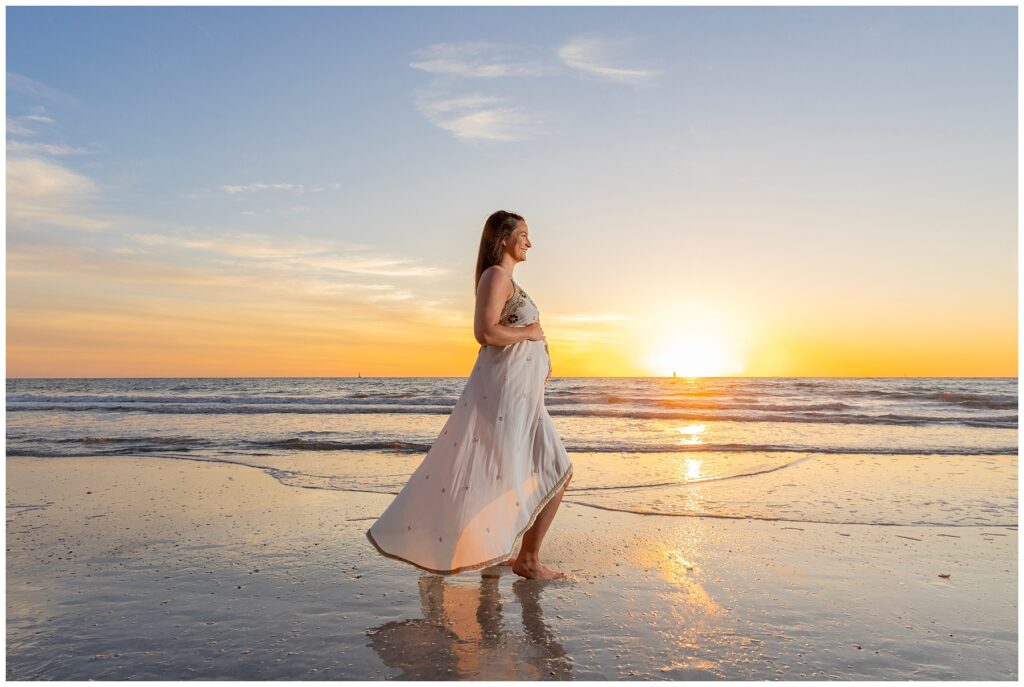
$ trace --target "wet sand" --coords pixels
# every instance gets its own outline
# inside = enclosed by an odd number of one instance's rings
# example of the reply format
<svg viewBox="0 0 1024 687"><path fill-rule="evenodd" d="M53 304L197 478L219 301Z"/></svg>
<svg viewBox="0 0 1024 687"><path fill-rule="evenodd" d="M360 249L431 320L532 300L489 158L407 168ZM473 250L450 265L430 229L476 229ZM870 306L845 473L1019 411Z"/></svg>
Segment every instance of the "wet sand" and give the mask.
<svg viewBox="0 0 1024 687"><path fill-rule="evenodd" d="M222 463L127 457L32 459L7 459L7 679L119 679L434 679L513 680L700 679L1016 680L1017 676L1017 528L1002 527L872 526L632 514L563 503L544 543L544 562L571 575L568 580L526 581L502 566L442 578L382 556L366 541L365 530L390 501L390 495L286 486L260 469Z"/></svg>

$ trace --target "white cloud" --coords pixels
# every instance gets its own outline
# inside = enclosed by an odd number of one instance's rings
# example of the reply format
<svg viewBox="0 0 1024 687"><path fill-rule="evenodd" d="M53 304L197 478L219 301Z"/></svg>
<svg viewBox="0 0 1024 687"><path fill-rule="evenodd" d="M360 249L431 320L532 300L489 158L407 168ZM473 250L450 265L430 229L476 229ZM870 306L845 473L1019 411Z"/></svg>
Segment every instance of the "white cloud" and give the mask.
<svg viewBox="0 0 1024 687"><path fill-rule="evenodd" d="M30 142L14 140L7 141L7 151L13 153L34 154L54 156L77 155L91 152L87 149L65 144L54 144L34 141Z"/></svg>
<svg viewBox="0 0 1024 687"><path fill-rule="evenodd" d="M364 275L414 277L445 275L449 270L432 266L415 264L412 260L386 255L355 254L370 248L364 244L330 244L301 237L291 236L284 240L269 235L244 232L227 232L212 236L182 236L148 233L132 233L129 237L143 244L167 246L203 251L211 255L258 262L268 261L283 269L293 269L306 275L318 272L340 272Z"/></svg>
<svg viewBox="0 0 1024 687"><path fill-rule="evenodd" d="M19 136L35 136L36 130L23 122L30 122L38 124L54 124L55 120L51 116L47 114L45 108L41 106L34 106L29 114L16 116L7 118L6 130L8 135Z"/></svg>
<svg viewBox="0 0 1024 687"><path fill-rule="evenodd" d="M478 41L433 44L416 52L410 67L435 75L435 81L447 87L460 80L542 76L567 72L592 78L636 85L650 84L659 73L653 70L616 66L611 54L623 41L613 42L597 36L584 36L572 39L556 49L557 60L550 64L532 57L537 51L517 46ZM417 109L434 125L462 140L509 141L525 140L543 132L536 108L508 106L504 98L476 93L439 95L435 94L417 97Z"/></svg>
<svg viewBox="0 0 1024 687"><path fill-rule="evenodd" d="M614 66L611 54L620 46L608 40L597 37L578 37L570 40L558 48L557 53L560 59L568 66L584 74L601 79L634 84L648 84L661 74L658 71Z"/></svg>
<svg viewBox="0 0 1024 687"><path fill-rule="evenodd" d="M523 50L510 46L479 41L477 42L443 43L431 45L416 52L418 59L409 66L429 73L462 77L488 78L543 75L551 72L552 68L534 60L522 59L516 56Z"/></svg>
<svg viewBox="0 0 1024 687"><path fill-rule="evenodd" d="M221 185L221 190L227 193L232 194L266 190L295 191L295 185L284 183L269 184L263 183L256 183L245 185Z"/></svg>
<svg viewBox="0 0 1024 687"><path fill-rule="evenodd" d="M69 169L53 161L38 157L13 156L9 154L7 158L7 220L10 229L27 229L40 225L56 226L93 231L102 230L112 225L110 221L92 215L89 207L99 191L97 184L90 178Z"/></svg>
<svg viewBox="0 0 1024 687"><path fill-rule="evenodd" d="M26 121L47 125L56 122L42 106L35 106L30 114L7 118L7 216L8 228L28 235L31 230L46 227L92 231L108 229L115 224L117 218L99 216L94 209L94 204L100 197L100 188L90 177L75 171L54 159L62 156L86 154L91 150L67 144L15 138L36 135L35 130L20 123ZM35 82L15 79L15 86L46 90L43 86Z"/></svg>
<svg viewBox="0 0 1024 687"><path fill-rule="evenodd" d="M452 133L456 138L467 139L508 141L509 140L523 140L530 137L530 119L521 110L509 108L491 108L461 114L435 123L440 127Z"/></svg>
<svg viewBox="0 0 1024 687"><path fill-rule="evenodd" d="M35 131L21 124L14 118L7 117L6 122L6 131L8 135L23 136L30 136L35 134Z"/></svg>
<svg viewBox="0 0 1024 687"><path fill-rule="evenodd" d="M487 106L495 105L501 102L500 98L478 94L473 94L445 99L432 99L428 97L421 98L417 103L423 113L429 117L440 116L453 111L465 109L481 109Z"/></svg>
<svg viewBox="0 0 1024 687"><path fill-rule="evenodd" d="M323 246L298 238L291 238L287 241L279 241L268 235L244 232L226 232L219 235L195 237L153 233L130 233L128 237L147 245L173 246L181 248L201 250L219 254L250 259L295 259L323 252Z"/></svg>
<svg viewBox="0 0 1024 687"><path fill-rule="evenodd" d="M219 189L229 194L250 193L260 191L284 191L297 194L322 192L328 190L336 190L341 188L341 184L335 183L306 186L302 184L282 183L253 183L242 185L222 185Z"/></svg>
<svg viewBox="0 0 1024 687"><path fill-rule="evenodd" d="M39 112L22 116L21 119L49 124L53 124L55 121L53 118L46 114L43 108L35 108Z"/></svg>
<svg viewBox="0 0 1024 687"><path fill-rule="evenodd" d="M308 258L307 266L314 268L358 274L380 276L411 277L425 277L440 276L450 271L445 268L412 264L411 260L400 258L363 256L339 255Z"/></svg>
<svg viewBox="0 0 1024 687"><path fill-rule="evenodd" d="M477 93L454 95L436 90L416 97L416 107L429 122L460 140L473 141L511 141L524 140L542 133L538 116L524 108L509 105L505 98ZM479 41L435 44L416 52L418 59L409 66L442 77L491 79L500 77L539 76L558 69L526 58L523 49L514 46Z"/></svg>
<svg viewBox="0 0 1024 687"><path fill-rule="evenodd" d="M81 101L69 94L23 75L8 71L6 75L6 82L9 89L26 94L37 99L45 100L65 106L81 106Z"/></svg>
<svg viewBox="0 0 1024 687"><path fill-rule="evenodd" d="M467 140L483 140L502 141L523 140L542 133L538 117L521 108L501 105L505 99L481 94L471 94L453 97L439 97L435 95L422 95L417 100L417 108L434 125L453 134L457 138Z"/></svg>

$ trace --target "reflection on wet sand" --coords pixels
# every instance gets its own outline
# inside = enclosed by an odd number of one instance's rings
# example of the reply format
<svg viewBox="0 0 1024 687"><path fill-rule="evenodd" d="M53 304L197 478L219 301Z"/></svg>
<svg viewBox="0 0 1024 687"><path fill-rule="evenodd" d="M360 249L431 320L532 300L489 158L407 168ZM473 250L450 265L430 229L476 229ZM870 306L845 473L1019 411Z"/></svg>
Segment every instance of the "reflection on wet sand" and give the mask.
<svg viewBox="0 0 1024 687"><path fill-rule="evenodd" d="M557 641L543 614L541 597L547 584L543 581L520 579L511 584L514 602L520 604L522 632L507 626L504 615L499 573L492 568L484 571L478 587L454 583L442 576L423 574L418 581L423 618L388 622L366 632L371 638L369 645L386 665L402 672L389 679L408 680L441 679L504 680L572 680L573 674L571 658Z"/></svg>

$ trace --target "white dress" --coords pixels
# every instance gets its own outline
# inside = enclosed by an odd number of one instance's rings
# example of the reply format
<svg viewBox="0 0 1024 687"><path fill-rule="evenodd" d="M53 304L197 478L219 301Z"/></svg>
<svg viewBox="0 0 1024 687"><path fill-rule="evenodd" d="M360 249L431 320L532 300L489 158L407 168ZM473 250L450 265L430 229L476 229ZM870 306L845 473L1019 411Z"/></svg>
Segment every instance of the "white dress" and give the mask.
<svg viewBox="0 0 1024 687"><path fill-rule="evenodd" d="M468 381L451 414L428 453L396 497L365 534L380 553L436 574L447 575L494 565L510 557L517 542L551 498L556 497L573 473L573 465L544 404L544 381L550 367L547 346L545 340L525 340L505 346L482 345ZM530 325L539 317L539 309L513 279L514 292L505 305L498 324L516 327Z"/></svg>

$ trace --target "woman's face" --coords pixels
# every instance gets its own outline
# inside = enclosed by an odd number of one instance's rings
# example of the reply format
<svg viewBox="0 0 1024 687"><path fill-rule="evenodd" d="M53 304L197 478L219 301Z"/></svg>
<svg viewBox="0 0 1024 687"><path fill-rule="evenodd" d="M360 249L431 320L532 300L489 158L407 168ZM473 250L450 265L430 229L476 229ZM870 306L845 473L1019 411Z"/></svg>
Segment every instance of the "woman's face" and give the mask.
<svg viewBox="0 0 1024 687"><path fill-rule="evenodd" d="M532 245L529 239L528 226L525 221L519 223L516 229L510 235L506 242L505 250L509 253L516 262L520 262L526 260L526 252Z"/></svg>

